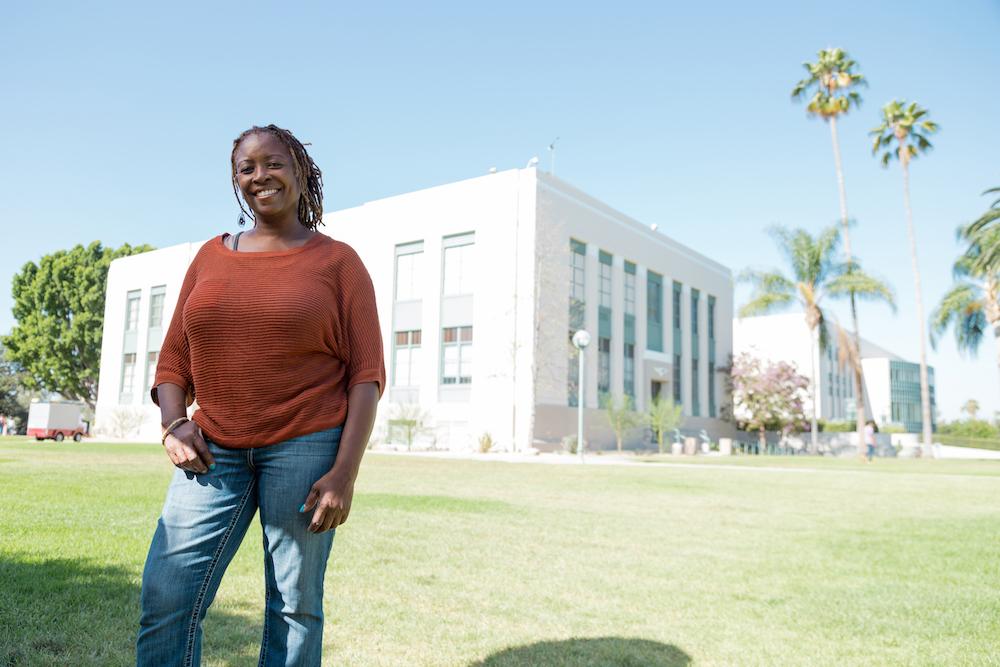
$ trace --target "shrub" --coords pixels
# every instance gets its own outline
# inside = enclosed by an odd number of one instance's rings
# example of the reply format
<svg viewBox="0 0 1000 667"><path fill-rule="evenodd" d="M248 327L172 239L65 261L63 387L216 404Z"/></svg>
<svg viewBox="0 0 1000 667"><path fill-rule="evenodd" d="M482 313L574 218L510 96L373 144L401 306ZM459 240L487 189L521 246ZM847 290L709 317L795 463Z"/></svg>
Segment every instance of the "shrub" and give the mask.
<svg viewBox="0 0 1000 667"><path fill-rule="evenodd" d="M489 452L492 448L494 444L494 442L491 436L488 432L484 432L479 439L479 452L484 454Z"/></svg>

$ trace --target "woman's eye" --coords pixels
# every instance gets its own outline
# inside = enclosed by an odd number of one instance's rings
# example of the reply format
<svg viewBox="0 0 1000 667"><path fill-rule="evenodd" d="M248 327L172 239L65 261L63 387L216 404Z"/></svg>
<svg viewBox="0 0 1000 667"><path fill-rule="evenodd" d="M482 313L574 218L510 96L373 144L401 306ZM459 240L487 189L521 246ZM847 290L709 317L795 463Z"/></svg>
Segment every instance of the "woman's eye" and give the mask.
<svg viewBox="0 0 1000 667"><path fill-rule="evenodd" d="M283 164L279 163L270 163L268 166L271 168L281 168Z"/></svg>
<svg viewBox="0 0 1000 667"><path fill-rule="evenodd" d="M245 174L249 174L253 172L253 168L251 167L242 167L244 168L240 169L240 173Z"/></svg>

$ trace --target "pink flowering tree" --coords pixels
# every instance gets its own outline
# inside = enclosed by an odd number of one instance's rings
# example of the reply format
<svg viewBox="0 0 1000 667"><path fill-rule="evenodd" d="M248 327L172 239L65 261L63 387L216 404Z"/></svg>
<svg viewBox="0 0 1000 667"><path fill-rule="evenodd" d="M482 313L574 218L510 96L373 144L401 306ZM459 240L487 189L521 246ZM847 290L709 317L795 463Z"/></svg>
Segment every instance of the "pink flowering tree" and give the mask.
<svg viewBox="0 0 1000 667"><path fill-rule="evenodd" d="M733 414L738 424L748 431L758 431L761 449L766 446L765 433L769 429L786 433L805 428L808 418L805 413L803 397L808 393L809 379L798 373L794 365L781 361L775 363L763 361L746 353L742 353L735 358L730 369L730 379L732 386Z"/></svg>

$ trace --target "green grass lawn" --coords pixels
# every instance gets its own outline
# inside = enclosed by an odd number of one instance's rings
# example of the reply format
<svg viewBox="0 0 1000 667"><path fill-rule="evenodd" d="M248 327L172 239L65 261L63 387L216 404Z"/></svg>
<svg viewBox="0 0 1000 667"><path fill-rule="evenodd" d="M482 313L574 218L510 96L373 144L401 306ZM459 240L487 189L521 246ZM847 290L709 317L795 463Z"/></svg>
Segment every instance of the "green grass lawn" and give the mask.
<svg viewBox="0 0 1000 667"><path fill-rule="evenodd" d="M337 533L327 584L326 660L335 665L630 665L1000 665L1000 462L880 460L870 466L851 461L772 457L698 460L683 466L544 465L367 455L349 522ZM126 665L132 663L141 569L172 469L158 446L36 442L0 438L0 665ZM256 665L263 602L260 527L254 527L226 576L205 625L205 665Z"/></svg>

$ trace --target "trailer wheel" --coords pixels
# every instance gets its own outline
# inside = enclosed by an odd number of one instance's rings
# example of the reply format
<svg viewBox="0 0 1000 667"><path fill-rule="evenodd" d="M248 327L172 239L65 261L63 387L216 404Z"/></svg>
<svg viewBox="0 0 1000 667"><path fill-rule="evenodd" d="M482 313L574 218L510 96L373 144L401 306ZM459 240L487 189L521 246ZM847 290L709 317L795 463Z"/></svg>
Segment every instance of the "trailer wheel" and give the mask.
<svg viewBox="0 0 1000 667"><path fill-rule="evenodd" d="M81 442L83 436L79 433L74 433L73 438L74 442Z"/></svg>
<svg viewBox="0 0 1000 667"><path fill-rule="evenodd" d="M54 438L56 442L61 442L63 441L65 437L63 433L60 432L56 434Z"/></svg>

